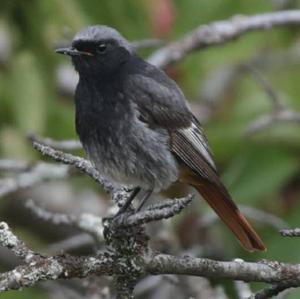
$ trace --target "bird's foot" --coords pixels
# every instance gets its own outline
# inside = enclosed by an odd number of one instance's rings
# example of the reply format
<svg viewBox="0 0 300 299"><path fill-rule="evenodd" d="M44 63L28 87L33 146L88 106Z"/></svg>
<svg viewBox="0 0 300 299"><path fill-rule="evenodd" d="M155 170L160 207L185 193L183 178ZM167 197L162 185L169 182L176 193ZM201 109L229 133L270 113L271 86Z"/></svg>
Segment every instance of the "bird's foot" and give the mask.
<svg viewBox="0 0 300 299"><path fill-rule="evenodd" d="M142 189L139 187L137 187L133 189L130 195L126 200L124 204L119 210L115 216L118 216L122 214L127 211L131 204L134 199L140 191Z"/></svg>

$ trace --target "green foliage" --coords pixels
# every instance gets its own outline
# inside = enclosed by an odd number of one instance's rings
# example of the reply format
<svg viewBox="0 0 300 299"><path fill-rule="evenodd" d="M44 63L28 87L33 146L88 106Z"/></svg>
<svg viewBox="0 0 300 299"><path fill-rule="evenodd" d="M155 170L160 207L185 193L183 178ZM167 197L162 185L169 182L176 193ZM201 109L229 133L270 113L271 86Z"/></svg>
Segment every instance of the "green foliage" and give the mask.
<svg viewBox="0 0 300 299"><path fill-rule="evenodd" d="M115 27L131 40L153 37L153 26L150 21L149 2L129 0L73 0L31 1L1 0L0 27L8 31L12 46L11 55L4 61L0 61L0 154L4 157L35 159L33 151L26 141L25 135L30 132L61 139L75 137L74 126L74 110L71 96L63 95L57 86L56 71L61 62L67 62L67 57L60 57L53 52L53 47L62 40L70 40L75 32L85 25L100 23ZM245 137L244 133L247 126L255 119L272 109L267 95L248 73L237 77L229 94L220 95L226 99L222 105L216 109L216 115L205 127L217 163L225 183L238 203L261 207L278 213L292 226L300 226L300 194L295 194L299 201L293 202L293 209L280 213L282 203L281 192L291 179L299 170L299 156L300 142L299 125L277 125L251 138ZM272 32L251 33L223 46L208 49L191 55L176 67L178 82L188 98L197 100L198 91L204 87L210 74L223 68L253 59L258 53L286 52L296 42L297 34L295 29L277 29ZM174 0L176 13L176 21L168 39L176 39L199 25L230 17L236 14L250 14L261 13L272 10L271 1L217 0L212 1L196 0ZM262 74L280 95L283 101L293 109L300 111L299 61L285 65L262 67ZM284 261L300 262L300 239L284 239L274 230L260 227L269 248L268 253L258 255L264 258L272 258ZM14 298L41 298L40 293L33 288L22 293L12 292L0 296L5 299ZM231 252L243 254L235 243L229 245ZM287 298L299 298L299 292L295 293ZM288 245L292 248L287 256Z"/></svg>
<svg viewBox="0 0 300 299"><path fill-rule="evenodd" d="M29 289L25 289L18 291L12 291L2 294L1 295L1 299L38 299L45 298L45 293L37 289L33 288Z"/></svg>
<svg viewBox="0 0 300 299"><path fill-rule="evenodd" d="M269 196L271 201L277 194L280 189L295 172L298 168L297 159L293 157L287 152L282 151L272 146L253 146L244 153L235 157L226 171L224 182L228 181L232 184L229 185L233 197L239 201L249 204L253 203L257 200L265 203Z"/></svg>

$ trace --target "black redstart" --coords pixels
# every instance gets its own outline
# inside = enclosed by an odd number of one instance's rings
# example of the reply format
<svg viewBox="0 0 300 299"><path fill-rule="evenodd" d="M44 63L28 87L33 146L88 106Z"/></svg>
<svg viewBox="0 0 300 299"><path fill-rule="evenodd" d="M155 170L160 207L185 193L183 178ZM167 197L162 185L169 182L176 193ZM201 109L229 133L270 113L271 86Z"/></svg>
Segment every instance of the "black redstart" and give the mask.
<svg viewBox="0 0 300 299"><path fill-rule="evenodd" d="M200 124L192 113L182 92L175 82L159 69L145 61L136 54L129 42L114 29L106 26L99 25L85 28L76 34L70 47L55 50L57 52L71 56L75 68L79 74L79 82L76 89L75 99L76 113L76 129L85 151L98 170L108 179L116 183L134 188L125 208L142 189L144 193L142 204L148 198L153 191L158 192L169 187L172 183L179 180L196 188L202 196L237 237L245 248L250 251L257 250L264 250L265 246L257 234L236 206L220 179L214 163L205 137Z"/></svg>

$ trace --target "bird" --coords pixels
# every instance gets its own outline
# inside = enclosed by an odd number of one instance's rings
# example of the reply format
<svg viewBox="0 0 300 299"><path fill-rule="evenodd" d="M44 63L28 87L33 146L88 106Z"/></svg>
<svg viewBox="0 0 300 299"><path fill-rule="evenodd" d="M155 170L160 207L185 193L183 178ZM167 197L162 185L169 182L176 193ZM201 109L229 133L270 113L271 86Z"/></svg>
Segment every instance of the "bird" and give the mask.
<svg viewBox="0 0 300 299"><path fill-rule="evenodd" d="M235 235L245 249L251 251L267 249L262 240L235 204L221 180L206 138L200 123L194 115L181 89L164 71L149 63L138 55L130 42L115 29L104 25L94 25L82 29L74 37L69 46L56 49L56 52L70 56L74 67L80 76L75 93L75 117L76 131L88 158L102 175L115 184L125 186L132 191L124 206L120 209L118 214L125 211L135 197L140 197L140 209L152 193L159 193L178 181L194 187L206 201L220 218Z"/></svg>

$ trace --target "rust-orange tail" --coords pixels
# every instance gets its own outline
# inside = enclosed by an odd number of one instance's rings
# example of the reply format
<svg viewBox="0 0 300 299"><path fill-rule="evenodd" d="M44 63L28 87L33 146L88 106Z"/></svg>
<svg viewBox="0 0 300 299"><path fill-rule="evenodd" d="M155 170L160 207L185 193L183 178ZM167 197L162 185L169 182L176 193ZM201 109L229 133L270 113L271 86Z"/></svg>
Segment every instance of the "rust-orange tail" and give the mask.
<svg viewBox="0 0 300 299"><path fill-rule="evenodd" d="M262 250L266 250L266 248L262 241L258 235L240 211L236 205L232 200L225 187L212 184L209 182L204 182L200 180L196 183L195 176L191 182L184 181L190 184L197 189L197 190L213 209L221 219L231 230L236 236L239 240L245 249L249 251Z"/></svg>
<svg viewBox="0 0 300 299"><path fill-rule="evenodd" d="M215 177L215 183L204 179L186 167L184 167L181 172L180 181L181 181L190 185L197 189L197 190L213 209L226 225L227 225L240 241L244 248L250 251L259 250L266 250L266 247L258 235L233 201L226 189L221 182L218 177Z"/></svg>

